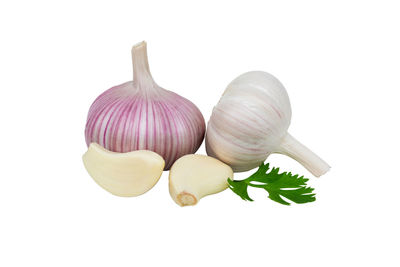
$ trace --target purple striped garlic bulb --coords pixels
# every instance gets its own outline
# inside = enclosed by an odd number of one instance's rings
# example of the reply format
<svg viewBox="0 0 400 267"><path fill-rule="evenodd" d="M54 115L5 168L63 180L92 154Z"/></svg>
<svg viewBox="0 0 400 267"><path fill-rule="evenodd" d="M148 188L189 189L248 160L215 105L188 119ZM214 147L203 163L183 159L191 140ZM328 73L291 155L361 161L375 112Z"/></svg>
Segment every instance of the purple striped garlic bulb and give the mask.
<svg viewBox="0 0 400 267"><path fill-rule="evenodd" d="M258 71L252 71L238 77L229 84L218 103L214 108L208 124L206 136L206 150L208 155L215 157L231 166L235 172L246 171L257 167L272 153L279 153L287 155L299 162L314 175L318 177L329 170L329 165L293 137L287 132L291 119L291 108L288 95L281 82L269 73Z"/></svg>
<svg viewBox="0 0 400 267"><path fill-rule="evenodd" d="M132 47L133 80L111 88L100 95L91 106L88 114L85 132L85 138L88 146L94 142L113 152L128 152L138 150L151 150L162 156L165 161L165 170L169 169L176 160L184 155L195 153L203 141L205 130L205 121L200 111L193 103L173 92L163 89L156 84L151 76L148 63L146 43L142 42Z"/></svg>

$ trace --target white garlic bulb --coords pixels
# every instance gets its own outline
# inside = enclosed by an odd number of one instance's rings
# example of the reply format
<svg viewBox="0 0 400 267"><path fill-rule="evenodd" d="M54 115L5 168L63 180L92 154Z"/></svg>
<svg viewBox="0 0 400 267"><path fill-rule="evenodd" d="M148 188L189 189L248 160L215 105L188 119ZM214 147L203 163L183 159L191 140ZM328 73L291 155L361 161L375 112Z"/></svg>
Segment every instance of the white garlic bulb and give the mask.
<svg viewBox="0 0 400 267"><path fill-rule="evenodd" d="M287 133L291 118L291 107L287 92L279 80L270 74L259 71L252 71L238 77L229 84L218 103L214 108L208 124L206 135L206 146L207 154L217 158L231 166L235 172L247 171L260 165L272 153L279 153L287 155L298 161L314 175L318 177L329 170L329 165Z"/></svg>

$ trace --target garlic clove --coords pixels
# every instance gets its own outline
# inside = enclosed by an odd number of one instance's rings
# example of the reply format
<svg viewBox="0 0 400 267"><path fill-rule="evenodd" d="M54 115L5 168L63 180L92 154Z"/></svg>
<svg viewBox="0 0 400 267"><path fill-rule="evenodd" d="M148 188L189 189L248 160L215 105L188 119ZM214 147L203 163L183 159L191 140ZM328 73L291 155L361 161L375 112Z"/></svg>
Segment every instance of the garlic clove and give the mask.
<svg viewBox="0 0 400 267"><path fill-rule="evenodd" d="M207 195L214 194L225 190L228 186L227 178L233 179L233 172L230 166L212 157L201 155L190 154L180 158L172 165L169 176L169 188L170 194L174 201L180 206L195 205L202 198Z"/></svg>
<svg viewBox="0 0 400 267"><path fill-rule="evenodd" d="M151 189L157 182L161 176L164 168L165 162L161 156L154 152L146 150L141 150L124 153L118 153L109 151L96 143L91 143L88 150L83 156L83 161L86 169L92 178L103 188L114 195L128 197L141 195Z"/></svg>

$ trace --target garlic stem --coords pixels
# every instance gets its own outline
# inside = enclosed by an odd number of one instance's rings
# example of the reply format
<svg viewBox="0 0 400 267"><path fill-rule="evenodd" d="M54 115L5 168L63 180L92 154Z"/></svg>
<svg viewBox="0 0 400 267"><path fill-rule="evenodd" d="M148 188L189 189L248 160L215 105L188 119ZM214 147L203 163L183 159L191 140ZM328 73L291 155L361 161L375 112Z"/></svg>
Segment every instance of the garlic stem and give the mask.
<svg viewBox="0 0 400 267"><path fill-rule="evenodd" d="M145 41L143 41L133 46L131 52L132 56L133 72L133 81L137 84L139 88L145 89L153 87L155 83L151 75L149 68L147 52L147 45Z"/></svg>
<svg viewBox="0 0 400 267"><path fill-rule="evenodd" d="M294 159L304 166L308 170L315 176L318 177L326 173L331 167L323 160L288 133L283 139L277 152L278 153L284 154Z"/></svg>

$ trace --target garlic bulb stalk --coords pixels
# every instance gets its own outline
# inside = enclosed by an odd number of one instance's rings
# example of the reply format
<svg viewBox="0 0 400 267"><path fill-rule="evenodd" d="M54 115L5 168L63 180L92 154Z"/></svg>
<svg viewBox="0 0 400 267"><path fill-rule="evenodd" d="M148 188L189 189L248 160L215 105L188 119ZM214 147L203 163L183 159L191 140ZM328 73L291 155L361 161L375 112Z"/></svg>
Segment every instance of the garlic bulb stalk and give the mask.
<svg viewBox="0 0 400 267"><path fill-rule="evenodd" d="M206 135L206 148L207 154L217 158L231 166L235 172L247 171L260 165L272 153L279 153L287 155L299 162L314 175L318 177L327 172L330 168L328 164L294 138L287 132L291 118L291 108L288 95L281 82L269 73L258 71L254 71L243 74L230 83L218 103L214 108L208 124Z"/></svg>
<svg viewBox="0 0 400 267"><path fill-rule="evenodd" d="M133 80L111 88L100 95L91 106L89 111L85 131L86 144L97 143L106 149L115 152L128 152L138 150L151 150L162 156L165 161L165 169L169 169L175 160L186 154L195 153L201 144L205 134L205 124L203 116L197 107L187 99L160 87L153 80L149 68L146 43L142 42L132 47Z"/></svg>

